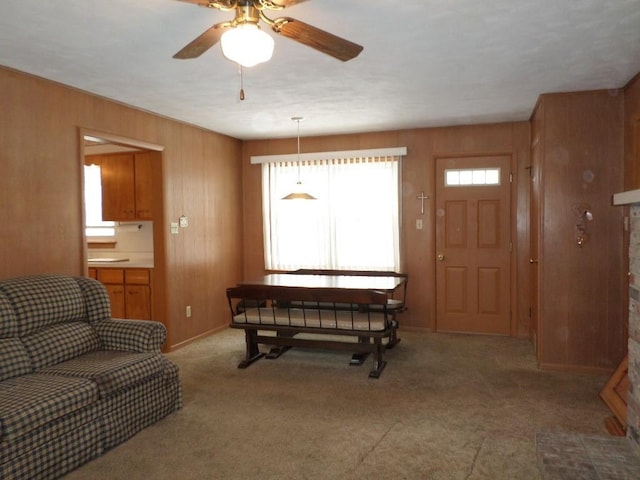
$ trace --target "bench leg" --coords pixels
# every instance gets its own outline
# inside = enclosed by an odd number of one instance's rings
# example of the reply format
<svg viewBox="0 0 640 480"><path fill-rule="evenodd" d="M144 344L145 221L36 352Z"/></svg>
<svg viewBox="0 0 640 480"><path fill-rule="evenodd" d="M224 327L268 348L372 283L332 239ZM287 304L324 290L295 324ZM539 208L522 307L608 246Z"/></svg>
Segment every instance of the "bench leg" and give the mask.
<svg viewBox="0 0 640 480"><path fill-rule="evenodd" d="M358 366L363 364L366 360L370 353L371 352L359 352L353 354L349 364L354 366ZM371 343L369 337L358 337L358 343L365 344Z"/></svg>
<svg viewBox="0 0 640 480"><path fill-rule="evenodd" d="M273 346L268 353L265 358L270 359L276 359L292 347L285 345L280 346ZM277 332L277 336L280 337L290 338L296 335L295 333L287 333Z"/></svg>
<svg viewBox="0 0 640 480"><path fill-rule="evenodd" d="M264 354L260 353L257 341L257 330L245 330L246 352L246 358L237 367L242 369L246 368L253 363L264 356Z"/></svg>
<svg viewBox="0 0 640 480"><path fill-rule="evenodd" d="M379 338L374 338L374 342L375 346L374 351L374 358L373 367L369 374L369 378L379 378L379 377L386 365L386 363L383 359L384 346L382 345L381 338L377 337Z"/></svg>
<svg viewBox="0 0 640 480"><path fill-rule="evenodd" d="M387 349L391 349L395 347L400 341L401 340L397 335L397 331L399 327L397 322L396 322L394 318L393 323L393 327L386 346Z"/></svg>

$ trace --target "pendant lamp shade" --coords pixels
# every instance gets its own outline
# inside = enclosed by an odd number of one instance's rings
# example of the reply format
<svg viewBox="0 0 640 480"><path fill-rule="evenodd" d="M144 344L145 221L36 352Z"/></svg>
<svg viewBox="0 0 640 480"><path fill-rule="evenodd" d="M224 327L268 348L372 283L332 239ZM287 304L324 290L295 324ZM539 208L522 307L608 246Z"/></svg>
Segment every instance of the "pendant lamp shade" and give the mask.
<svg viewBox="0 0 640 480"><path fill-rule="evenodd" d="M317 199L308 193L303 191L302 182L298 181L295 188L293 192L289 194L282 198L284 200L302 199L303 200L313 200Z"/></svg>

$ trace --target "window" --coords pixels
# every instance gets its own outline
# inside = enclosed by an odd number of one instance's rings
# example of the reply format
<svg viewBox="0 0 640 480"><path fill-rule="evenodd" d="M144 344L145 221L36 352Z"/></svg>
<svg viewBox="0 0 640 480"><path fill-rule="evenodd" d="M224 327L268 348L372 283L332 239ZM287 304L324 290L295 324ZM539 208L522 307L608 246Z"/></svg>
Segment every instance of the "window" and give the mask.
<svg viewBox="0 0 640 480"><path fill-rule="evenodd" d="M115 221L102 221L102 200L101 173L100 166L96 165L85 166L84 171L85 184L84 189L85 210L86 216L85 220L86 226L86 236L90 237L91 241L102 240L114 241L115 237Z"/></svg>
<svg viewBox="0 0 640 480"><path fill-rule="evenodd" d="M488 169L449 169L445 170L445 186L449 187L454 186L470 186L493 185L500 185L500 168L490 168Z"/></svg>
<svg viewBox="0 0 640 480"><path fill-rule="evenodd" d="M269 270L293 270L299 268L378 270L400 270L399 235L399 157L367 157L323 160L263 163L263 218L265 245L265 267ZM293 190L299 179L304 189L317 200L281 200Z"/></svg>

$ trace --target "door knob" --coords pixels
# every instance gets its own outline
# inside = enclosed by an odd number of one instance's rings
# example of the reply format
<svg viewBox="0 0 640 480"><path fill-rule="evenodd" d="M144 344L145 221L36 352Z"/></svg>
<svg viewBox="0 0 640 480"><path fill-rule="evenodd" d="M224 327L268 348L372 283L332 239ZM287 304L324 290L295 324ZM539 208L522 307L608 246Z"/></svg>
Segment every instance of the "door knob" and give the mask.
<svg viewBox="0 0 640 480"><path fill-rule="evenodd" d="M440 261L444 261L445 257L445 255L443 254L439 254L438 253L437 258Z"/></svg>

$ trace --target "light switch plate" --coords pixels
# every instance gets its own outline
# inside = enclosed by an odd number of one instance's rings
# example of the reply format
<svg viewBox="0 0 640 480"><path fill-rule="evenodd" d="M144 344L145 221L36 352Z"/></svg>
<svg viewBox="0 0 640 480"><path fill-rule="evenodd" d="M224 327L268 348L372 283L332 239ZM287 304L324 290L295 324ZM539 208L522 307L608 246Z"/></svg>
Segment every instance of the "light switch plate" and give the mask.
<svg viewBox="0 0 640 480"><path fill-rule="evenodd" d="M179 224L176 222L171 222L170 227L171 230L171 234L178 234L179 232Z"/></svg>
<svg viewBox="0 0 640 480"><path fill-rule="evenodd" d="M188 227L188 217L187 217L183 215L179 218L179 225L181 228L185 228Z"/></svg>

